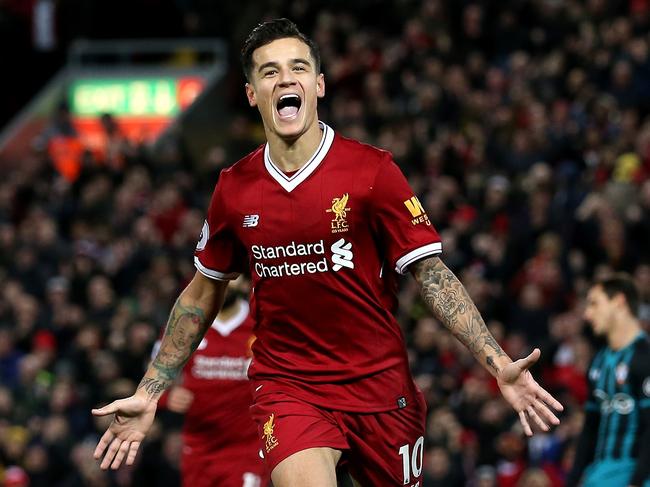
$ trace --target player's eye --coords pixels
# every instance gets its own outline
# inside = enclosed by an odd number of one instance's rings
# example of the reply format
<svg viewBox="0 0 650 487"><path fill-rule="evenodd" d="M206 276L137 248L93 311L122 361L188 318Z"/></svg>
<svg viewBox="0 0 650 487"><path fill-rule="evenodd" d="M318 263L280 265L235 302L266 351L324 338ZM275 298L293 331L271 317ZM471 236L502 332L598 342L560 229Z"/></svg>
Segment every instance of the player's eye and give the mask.
<svg viewBox="0 0 650 487"><path fill-rule="evenodd" d="M267 77L275 75L277 72L278 71L274 69L270 69L263 72L263 74L264 77Z"/></svg>
<svg viewBox="0 0 650 487"><path fill-rule="evenodd" d="M298 71L303 72L301 71L306 71L306 67L303 65L297 65L293 67L294 71Z"/></svg>

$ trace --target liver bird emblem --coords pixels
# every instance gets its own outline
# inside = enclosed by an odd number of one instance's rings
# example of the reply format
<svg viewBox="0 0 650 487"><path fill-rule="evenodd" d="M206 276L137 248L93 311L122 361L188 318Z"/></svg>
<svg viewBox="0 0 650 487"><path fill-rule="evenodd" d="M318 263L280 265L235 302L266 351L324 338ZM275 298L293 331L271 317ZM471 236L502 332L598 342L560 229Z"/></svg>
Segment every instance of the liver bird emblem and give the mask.
<svg viewBox="0 0 650 487"><path fill-rule="evenodd" d="M265 439L265 448L268 454L271 450L278 445L278 441L274 435L274 414L271 414L267 422L263 426L263 435Z"/></svg>
<svg viewBox="0 0 650 487"><path fill-rule="evenodd" d="M334 221L340 222L341 221L345 221L347 214L347 212L351 209L346 207L349 199L349 194L345 193L342 197L338 198L339 197L333 198L332 203L331 209L328 209L327 212L335 212L335 217Z"/></svg>
<svg viewBox="0 0 650 487"><path fill-rule="evenodd" d="M271 414L268 421L263 425L263 432L264 436L270 436L274 434L274 423L273 425L274 418L274 414Z"/></svg>

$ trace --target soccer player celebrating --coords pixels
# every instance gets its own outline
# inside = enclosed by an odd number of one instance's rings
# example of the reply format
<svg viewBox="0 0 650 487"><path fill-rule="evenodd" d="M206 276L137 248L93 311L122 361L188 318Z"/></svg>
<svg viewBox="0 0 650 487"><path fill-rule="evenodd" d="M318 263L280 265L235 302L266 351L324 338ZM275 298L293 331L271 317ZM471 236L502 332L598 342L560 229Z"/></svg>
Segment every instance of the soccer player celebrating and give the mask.
<svg viewBox="0 0 650 487"><path fill-rule="evenodd" d="M402 333L394 317L398 274L412 273L419 284L423 298L435 315L496 378L504 396L517 412L525 432L532 435L531 422L544 431L559 421L551 409L561 410L562 406L535 382L528 369L540 357L537 348L527 357L513 362L495 341L461 283L438 257L443 247L422 206L388 152L343 137L317 118L317 100L326 94L317 46L285 18L262 23L252 31L242 49L248 103L260 112L268 142L220 174L195 255L196 275L174 305L161 348L134 395L93 411L96 415L116 414L113 422L99 441L95 454L104 469L132 463L140 444L153 419L159 394L166 389L196 346L220 306L227 281L249 268L252 275L257 338L249 373L254 391L253 416L257 423L263 451L275 487L335 487L335 467L344 454L353 478L364 487L421 485L426 404L411 378Z"/></svg>
<svg viewBox="0 0 650 487"><path fill-rule="evenodd" d="M650 342L647 334L642 331L636 315L639 300L637 291L632 280L626 275L615 275L596 284L589 290L584 315L596 334L606 338L607 344L595 357L588 372L589 394L584 425L577 445L575 463L566 485L578 485L582 476L584 487L650 486Z"/></svg>
<svg viewBox="0 0 650 487"><path fill-rule="evenodd" d="M181 463L182 485L188 487L267 487L269 481L265 466L259 454L259 444L256 427L249 412L252 401L247 372L252 353L251 346L254 340L252 319L249 312L248 295L248 282L241 276L228 287L222 308L182 371L182 384L173 385L161 399L159 405L185 415L182 432L183 444ZM154 348L154 357L160 345L159 341Z"/></svg>

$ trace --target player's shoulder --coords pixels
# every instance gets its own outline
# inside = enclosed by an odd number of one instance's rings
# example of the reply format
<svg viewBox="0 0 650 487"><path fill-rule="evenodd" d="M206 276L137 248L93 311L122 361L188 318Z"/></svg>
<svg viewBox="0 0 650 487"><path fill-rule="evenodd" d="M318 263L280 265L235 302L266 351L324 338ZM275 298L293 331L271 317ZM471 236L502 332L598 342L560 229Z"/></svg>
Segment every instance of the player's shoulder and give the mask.
<svg viewBox="0 0 650 487"><path fill-rule="evenodd" d="M637 347L644 348L642 349L646 350L650 348L650 336L647 332L642 332L639 337L637 343Z"/></svg>
<svg viewBox="0 0 650 487"><path fill-rule="evenodd" d="M392 161L392 155L389 151L355 139L349 138L337 133L335 139L338 150L344 151L348 156L353 158L357 164L362 164L371 167L379 167Z"/></svg>
<svg viewBox="0 0 650 487"><path fill-rule="evenodd" d="M263 157L265 144L262 144L254 150L230 166L221 171L219 178L225 182L243 177L255 172L258 170L263 160Z"/></svg>

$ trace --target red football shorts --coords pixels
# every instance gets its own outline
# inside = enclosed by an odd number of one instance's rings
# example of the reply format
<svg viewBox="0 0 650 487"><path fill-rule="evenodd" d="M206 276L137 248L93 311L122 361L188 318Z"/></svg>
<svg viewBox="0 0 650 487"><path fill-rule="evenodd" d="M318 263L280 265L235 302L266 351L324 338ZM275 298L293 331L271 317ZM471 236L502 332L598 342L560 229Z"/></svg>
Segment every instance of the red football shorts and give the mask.
<svg viewBox="0 0 650 487"><path fill-rule="evenodd" d="M334 411L314 406L279 392L270 392L257 397L251 409L253 418L257 424L261 440L261 447L270 472L283 460L298 451L318 447L328 447L343 451L342 461L347 462L350 474L364 487L389 487L402 486L419 487L421 483L426 413L426 404L421 393L417 393L416 400L399 409L386 412L365 414Z"/></svg>
<svg viewBox="0 0 650 487"><path fill-rule="evenodd" d="M181 475L183 487L267 487L268 483L265 463L259 458L245 460L240 456L226 456L214 453L206 454L198 454L192 452L188 448L184 448L181 460Z"/></svg>

